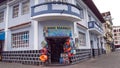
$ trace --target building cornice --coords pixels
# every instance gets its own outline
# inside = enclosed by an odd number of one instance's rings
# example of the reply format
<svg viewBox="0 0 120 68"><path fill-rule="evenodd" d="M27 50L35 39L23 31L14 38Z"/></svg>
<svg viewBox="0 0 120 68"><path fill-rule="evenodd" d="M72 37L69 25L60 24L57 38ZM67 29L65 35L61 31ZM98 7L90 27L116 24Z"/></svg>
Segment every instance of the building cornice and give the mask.
<svg viewBox="0 0 120 68"><path fill-rule="evenodd" d="M15 29L18 29L23 27L30 26L31 22L27 22L20 24L7 28L13 30Z"/></svg>

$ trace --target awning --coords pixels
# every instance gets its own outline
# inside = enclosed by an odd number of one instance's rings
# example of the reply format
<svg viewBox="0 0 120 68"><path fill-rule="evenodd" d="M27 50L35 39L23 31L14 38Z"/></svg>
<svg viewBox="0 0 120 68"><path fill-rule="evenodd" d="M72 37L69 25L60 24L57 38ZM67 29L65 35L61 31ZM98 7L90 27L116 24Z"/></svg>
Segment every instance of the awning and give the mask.
<svg viewBox="0 0 120 68"><path fill-rule="evenodd" d="M0 40L5 40L5 32L0 32Z"/></svg>

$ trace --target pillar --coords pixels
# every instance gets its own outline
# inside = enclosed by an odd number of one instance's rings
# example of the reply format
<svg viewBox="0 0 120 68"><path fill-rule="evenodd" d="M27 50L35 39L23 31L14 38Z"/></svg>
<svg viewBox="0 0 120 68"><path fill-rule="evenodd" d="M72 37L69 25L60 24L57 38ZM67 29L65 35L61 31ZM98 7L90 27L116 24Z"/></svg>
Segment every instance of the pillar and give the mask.
<svg viewBox="0 0 120 68"><path fill-rule="evenodd" d="M38 50L38 21L34 21L32 22L33 24L33 30L34 36L33 34L34 38L33 37L34 40L34 50Z"/></svg>
<svg viewBox="0 0 120 68"><path fill-rule="evenodd" d="M7 51L7 47L9 46L8 43L8 38L7 40L8 34L8 24L9 12L9 5L7 3L6 10L6 14L3 15L7 15L5 17L5 42L4 46L3 51Z"/></svg>

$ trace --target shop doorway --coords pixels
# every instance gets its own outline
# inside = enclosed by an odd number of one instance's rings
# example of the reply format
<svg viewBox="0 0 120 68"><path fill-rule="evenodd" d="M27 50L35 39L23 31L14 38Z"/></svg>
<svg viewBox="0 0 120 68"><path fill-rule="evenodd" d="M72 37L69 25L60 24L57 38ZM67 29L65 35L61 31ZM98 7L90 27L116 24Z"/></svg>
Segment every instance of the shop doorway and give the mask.
<svg viewBox="0 0 120 68"><path fill-rule="evenodd" d="M63 44L64 45L66 41L69 37L47 37L46 39L48 44L48 48L50 51L50 59L52 64L57 63L59 63L60 55L60 54L64 52L63 48Z"/></svg>

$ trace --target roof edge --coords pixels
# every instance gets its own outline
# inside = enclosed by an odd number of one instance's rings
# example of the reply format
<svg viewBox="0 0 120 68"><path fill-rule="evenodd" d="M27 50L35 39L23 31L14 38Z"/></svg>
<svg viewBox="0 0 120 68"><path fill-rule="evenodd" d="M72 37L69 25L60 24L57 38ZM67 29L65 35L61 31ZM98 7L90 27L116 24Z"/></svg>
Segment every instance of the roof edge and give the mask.
<svg viewBox="0 0 120 68"><path fill-rule="evenodd" d="M101 13L99 11L96 6L92 0L82 0L90 9L96 16L103 24L105 22L104 18L103 18Z"/></svg>

